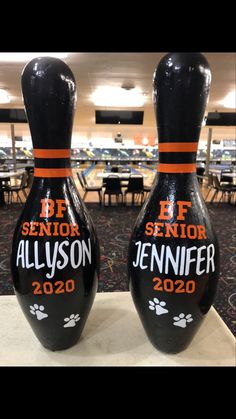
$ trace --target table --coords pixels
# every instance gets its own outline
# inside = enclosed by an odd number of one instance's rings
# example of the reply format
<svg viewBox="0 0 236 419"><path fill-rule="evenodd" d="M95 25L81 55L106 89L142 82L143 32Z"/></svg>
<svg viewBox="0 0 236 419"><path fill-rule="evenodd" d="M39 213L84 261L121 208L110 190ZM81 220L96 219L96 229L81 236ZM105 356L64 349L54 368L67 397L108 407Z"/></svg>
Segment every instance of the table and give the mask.
<svg viewBox="0 0 236 419"><path fill-rule="evenodd" d="M226 177L231 177L233 181L232 185L233 184L235 184L236 180L236 172L227 172L223 173L223 175L228 176ZM220 181L221 174L222 174L222 170L216 169L209 169L209 172L217 175L217 176Z"/></svg>
<svg viewBox="0 0 236 419"><path fill-rule="evenodd" d="M105 179L109 176L117 176L121 179L125 179L128 180L131 174L133 175L137 175L139 174L132 173L125 173L113 172L115 173L109 172L98 172L97 174L97 178L100 178ZM143 178L146 178L148 176L145 174L140 174Z"/></svg>
<svg viewBox="0 0 236 419"><path fill-rule="evenodd" d="M232 177L233 179L236 178L236 172L228 172L230 173L227 172L222 175L224 175L228 177Z"/></svg>
<svg viewBox="0 0 236 419"><path fill-rule="evenodd" d="M129 292L106 292L97 294L89 316L81 337L78 343L70 349L54 352L47 350L39 343L22 312L15 296L0 296L0 366L6 366L145 366L235 366L235 338L212 306L201 327L188 348L184 351L175 355L167 355L156 350L148 340L140 321Z"/></svg>
<svg viewBox="0 0 236 419"><path fill-rule="evenodd" d="M20 170L13 172L15 171L4 172L0 172L0 180L4 180L12 177L17 177L23 174L25 170L23 169L18 169Z"/></svg>
<svg viewBox="0 0 236 419"><path fill-rule="evenodd" d="M223 175L227 176L228 178L228 176L234 178L236 178L236 172L224 172ZM216 169L209 169L209 172L217 174L220 174L218 175L222 174L222 170Z"/></svg>
<svg viewBox="0 0 236 419"><path fill-rule="evenodd" d="M0 206L1 206L5 205L4 194L4 193L1 189L2 181L12 178L15 178L22 175L23 174L25 170L23 169L21 169L15 172L14 171L8 172L0 172Z"/></svg>

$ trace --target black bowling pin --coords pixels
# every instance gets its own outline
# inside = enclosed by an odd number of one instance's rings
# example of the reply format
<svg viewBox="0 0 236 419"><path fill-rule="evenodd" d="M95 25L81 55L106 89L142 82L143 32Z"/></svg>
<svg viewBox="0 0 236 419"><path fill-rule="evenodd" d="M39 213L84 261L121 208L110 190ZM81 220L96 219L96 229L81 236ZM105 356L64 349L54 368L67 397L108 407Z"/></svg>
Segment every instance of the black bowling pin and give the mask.
<svg viewBox="0 0 236 419"><path fill-rule="evenodd" d="M198 185L196 174L196 155L199 137L211 81L211 73L205 57L199 53L173 53L165 56L160 62L154 75L154 104L158 129L159 145L159 174L155 181L152 190L137 219L129 246L128 267L131 293L137 310L147 335L154 346L163 352L174 353L182 351L189 345L211 306L216 292L219 270L219 253L217 239Z"/></svg>
<svg viewBox="0 0 236 419"><path fill-rule="evenodd" d="M96 294L99 268L99 246L94 227L73 181L70 158L71 137L76 99L76 83L70 68L61 60L48 57L33 59L24 69L22 75L22 91L33 143L35 164L34 182L15 230L12 249L11 266L15 292L20 305L35 334L43 346L51 350L62 350L70 347L78 341L84 327Z"/></svg>

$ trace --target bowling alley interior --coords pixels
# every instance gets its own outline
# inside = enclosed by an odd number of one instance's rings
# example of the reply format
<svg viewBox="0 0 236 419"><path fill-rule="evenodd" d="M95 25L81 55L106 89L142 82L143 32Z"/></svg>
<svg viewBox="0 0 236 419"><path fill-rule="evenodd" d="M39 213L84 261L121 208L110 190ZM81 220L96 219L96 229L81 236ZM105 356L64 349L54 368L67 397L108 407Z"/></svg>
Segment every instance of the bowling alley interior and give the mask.
<svg viewBox="0 0 236 419"><path fill-rule="evenodd" d="M99 273L97 278L97 290L93 305L83 331L81 344L88 347L90 338L94 334L93 321L95 322L96 310L102 309L102 298L112 299L110 305L107 299L101 315L101 322L96 333L108 333L112 348L125 331L131 340L123 344L123 349L114 350L114 361L106 361L120 366L123 350L125 360L133 350L140 357L142 341L151 346L145 333L130 293L129 261L130 242L138 217L144 219L149 211L154 218L148 223L147 217L145 241L150 239L158 245L165 244L164 237L190 237L194 246L205 239L205 226L195 225L194 218L202 213L201 219L205 220L205 207L219 244L219 278L209 314L210 320L204 319L201 339L196 335L191 344L193 349L206 340L201 361L193 357L177 358L179 365L230 365L231 354L228 359L223 347L217 357L218 340L225 341L229 348L236 336L236 54L234 52L202 52L211 69L206 73L210 84L208 96L200 124L199 138L186 138L186 125L191 124L190 107L194 108L194 102L185 107L184 97L175 98L176 108L165 109L165 97L162 105L162 84L159 82L154 89L155 71L168 52L0 53L0 312L14 305L15 319L24 337L30 336L31 353L42 350L21 310L19 303L15 301L15 284L12 276L11 255L16 235L13 234L28 200L32 208L36 207L36 191L43 184L37 179L45 177L50 186L50 172L53 176L52 188L56 188L56 170L66 173L74 186L73 193L80 196L76 211L83 211L79 202L83 203L91 219L99 241ZM76 85L71 82L70 89L76 87L76 100L72 109L71 145L68 146L68 134L64 134L64 113L56 115L57 108L45 101L40 103L41 108L34 107L36 125L42 134L32 131L22 90L22 73L27 63L38 57L53 57L62 60L71 69ZM184 176L180 169L190 167L196 182L188 196L193 197L191 203L177 197L179 220L184 220L188 210L196 211L190 224L166 224L171 215L171 191L163 199L163 188L175 184L174 177ZM70 224L60 225L60 216L66 208L58 201L54 226L46 233L49 241L55 240L55 234L67 241L69 235L79 235L82 233ZM38 214L33 214L22 233L38 240L46 227L39 225ZM145 270L149 259L157 258L147 247L136 246L140 256L133 260L133 266L140 265ZM50 117L53 115L53 124L59 124L60 134L41 146L41 137L53 131L50 126ZM161 297L165 301L160 291L152 294L149 312L155 315L154 304L158 304ZM0 335L5 336L6 346L14 342L14 334L7 338L9 331L1 325L6 323L1 318ZM139 331L135 333L133 330L128 331L128 310L122 300L123 295L129 302L130 315L136 326L129 326ZM62 104L64 99L57 90L57 84L45 86ZM27 351L27 344L17 335L17 351L21 345L22 354ZM156 318L164 317L164 302L161 300ZM209 250L206 273L213 265L212 254ZM55 165L55 160L66 160L66 169ZM172 293L170 280L166 279L166 295ZM203 250L198 259L198 271L203 267ZM192 326L188 316L179 329ZM156 216L148 202L159 204ZM41 120L35 109L44 109L44 119ZM15 360L0 360L1 365L14 364ZM47 186L45 200L54 195ZM84 248L81 260L86 260L88 249ZM192 291L191 275L189 274L189 296ZM175 70L170 57L168 71ZM148 365L144 355L138 362ZM79 317L69 320L74 327ZM76 351L73 352L73 363L77 362ZM32 138L35 135L37 146L33 147ZM158 199L158 188L162 191L161 198ZM170 135L161 136L161 129ZM49 160L53 163L47 174ZM158 114L156 107L164 107ZM132 335L138 343L131 343ZM147 272L147 284L151 273ZM50 294L50 286L44 292ZM172 82L171 76L165 86ZM114 326L109 326L110 318ZM93 362L93 356L87 362Z"/></svg>

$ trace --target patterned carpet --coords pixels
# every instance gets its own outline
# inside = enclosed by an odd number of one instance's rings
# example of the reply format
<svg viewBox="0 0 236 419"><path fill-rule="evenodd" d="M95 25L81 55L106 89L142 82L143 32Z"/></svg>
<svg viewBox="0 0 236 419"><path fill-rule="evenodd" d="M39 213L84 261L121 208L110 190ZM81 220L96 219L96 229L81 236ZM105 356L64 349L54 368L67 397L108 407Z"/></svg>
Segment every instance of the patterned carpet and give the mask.
<svg viewBox="0 0 236 419"><path fill-rule="evenodd" d="M128 291L127 276L127 251L129 240L133 225L140 210L140 207L119 208L113 207L99 208L98 204L86 204L95 225L100 243L101 259L101 271L98 292L117 291ZM236 208L227 204L220 204L218 208L215 204L209 204L208 208L220 243L221 263L220 279L214 305L219 314L232 332L236 337ZM18 204L12 204L10 208L0 208L0 273L0 294L14 294L10 273L9 258L11 248L12 237L16 222L22 209Z"/></svg>

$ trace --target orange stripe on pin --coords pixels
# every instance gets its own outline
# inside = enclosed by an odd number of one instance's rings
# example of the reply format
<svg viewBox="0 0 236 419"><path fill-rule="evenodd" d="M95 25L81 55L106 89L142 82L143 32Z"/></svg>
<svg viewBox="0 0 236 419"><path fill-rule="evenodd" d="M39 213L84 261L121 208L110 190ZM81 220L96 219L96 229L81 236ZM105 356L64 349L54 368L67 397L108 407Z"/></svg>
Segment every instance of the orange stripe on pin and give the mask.
<svg viewBox="0 0 236 419"><path fill-rule="evenodd" d="M181 164L183 163L175 164L168 164L160 163L157 167L158 171L162 173L191 173L196 172L196 164Z"/></svg>
<svg viewBox="0 0 236 419"><path fill-rule="evenodd" d="M34 171L34 175L35 177L50 178L55 178L68 177L72 176L72 172L71 168L35 168Z"/></svg>
<svg viewBox="0 0 236 419"><path fill-rule="evenodd" d="M35 158L70 158L70 149L34 149L33 152Z"/></svg>
<svg viewBox="0 0 236 419"><path fill-rule="evenodd" d="M186 142L176 142L178 143L173 142L170 142L166 143L159 143L159 152L195 152L197 151L198 143L196 142L184 143Z"/></svg>

